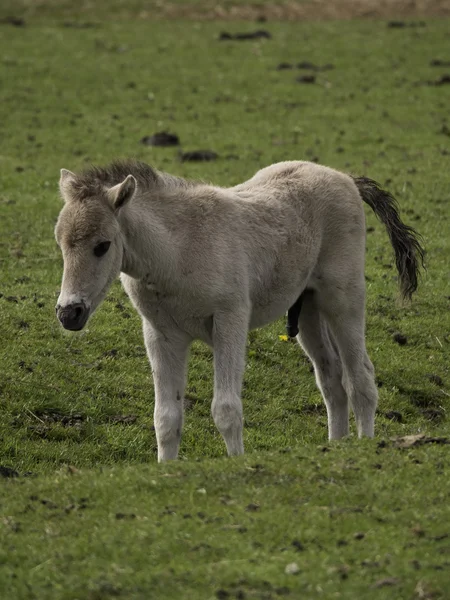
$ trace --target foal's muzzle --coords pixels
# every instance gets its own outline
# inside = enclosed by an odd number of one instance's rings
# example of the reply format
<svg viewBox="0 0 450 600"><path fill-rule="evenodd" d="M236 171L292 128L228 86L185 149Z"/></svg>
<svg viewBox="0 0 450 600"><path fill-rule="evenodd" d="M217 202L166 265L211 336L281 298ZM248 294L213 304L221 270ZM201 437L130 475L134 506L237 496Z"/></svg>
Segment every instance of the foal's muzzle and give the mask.
<svg viewBox="0 0 450 600"><path fill-rule="evenodd" d="M59 320L65 329L73 331L78 331L82 329L88 320L90 310L83 301L79 303L70 304L63 307L59 305L56 306L56 313Z"/></svg>

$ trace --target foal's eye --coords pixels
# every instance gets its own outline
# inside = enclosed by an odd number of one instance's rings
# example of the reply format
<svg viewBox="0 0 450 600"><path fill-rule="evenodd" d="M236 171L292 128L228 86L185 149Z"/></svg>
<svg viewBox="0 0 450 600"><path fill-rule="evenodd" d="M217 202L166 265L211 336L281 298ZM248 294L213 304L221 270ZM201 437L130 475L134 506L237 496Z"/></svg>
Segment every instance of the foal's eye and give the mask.
<svg viewBox="0 0 450 600"><path fill-rule="evenodd" d="M95 256L100 257L104 255L108 250L110 246L111 242L109 241L105 241L100 243L94 247L94 252Z"/></svg>

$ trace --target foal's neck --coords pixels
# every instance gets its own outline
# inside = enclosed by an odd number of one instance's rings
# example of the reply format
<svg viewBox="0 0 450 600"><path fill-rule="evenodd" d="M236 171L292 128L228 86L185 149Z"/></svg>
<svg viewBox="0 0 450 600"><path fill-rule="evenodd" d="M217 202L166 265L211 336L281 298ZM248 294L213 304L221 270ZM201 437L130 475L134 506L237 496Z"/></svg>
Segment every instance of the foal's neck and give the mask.
<svg viewBox="0 0 450 600"><path fill-rule="evenodd" d="M171 234L157 214L153 214L148 205L143 205L138 202L125 207L119 217L119 221L122 235L124 252L121 271L126 274L136 279L152 280L156 283L172 278L177 260L177 249Z"/></svg>

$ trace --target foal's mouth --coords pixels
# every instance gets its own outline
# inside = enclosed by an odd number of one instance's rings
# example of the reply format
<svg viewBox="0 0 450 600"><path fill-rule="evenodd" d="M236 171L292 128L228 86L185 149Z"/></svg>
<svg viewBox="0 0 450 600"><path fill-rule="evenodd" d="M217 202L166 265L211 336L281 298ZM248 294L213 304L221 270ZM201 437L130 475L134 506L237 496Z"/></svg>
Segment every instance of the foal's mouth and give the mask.
<svg viewBox="0 0 450 600"><path fill-rule="evenodd" d="M63 324L63 326L66 330L73 331L81 331L84 327L87 321L87 318L85 323L84 323L79 326L67 326Z"/></svg>
<svg viewBox="0 0 450 600"><path fill-rule="evenodd" d="M59 305L56 306L56 313L59 321L66 330L75 331L79 331L83 329L87 322L90 315L90 308L83 302L72 304L63 307Z"/></svg>

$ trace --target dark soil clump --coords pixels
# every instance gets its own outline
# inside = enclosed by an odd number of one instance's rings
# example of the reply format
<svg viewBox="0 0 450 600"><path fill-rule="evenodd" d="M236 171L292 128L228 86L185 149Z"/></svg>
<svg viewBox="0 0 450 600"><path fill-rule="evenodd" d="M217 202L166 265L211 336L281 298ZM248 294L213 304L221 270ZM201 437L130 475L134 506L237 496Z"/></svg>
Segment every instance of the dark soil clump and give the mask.
<svg viewBox="0 0 450 600"><path fill-rule="evenodd" d="M427 377L430 382L436 384L434 385L440 386L440 387L444 385L444 381L443 380L439 375L435 374L427 374Z"/></svg>
<svg viewBox="0 0 450 600"><path fill-rule="evenodd" d="M434 82L434 85L437 86L447 85L450 84L450 74L444 74L438 79Z"/></svg>
<svg viewBox="0 0 450 600"><path fill-rule="evenodd" d="M389 420L401 423L403 422L403 416L400 412L396 411L387 411L384 416Z"/></svg>
<svg viewBox="0 0 450 600"><path fill-rule="evenodd" d="M87 22L67 21L62 24L64 28L85 29L97 28L101 25L97 24L99 23Z"/></svg>
<svg viewBox="0 0 450 600"><path fill-rule="evenodd" d="M138 418L137 415L116 415L109 417L109 423L122 424L132 424L136 422Z"/></svg>
<svg viewBox="0 0 450 600"><path fill-rule="evenodd" d="M19 473L13 469L9 467L3 466L0 465L0 477L9 478L15 478L19 476Z"/></svg>
<svg viewBox="0 0 450 600"><path fill-rule="evenodd" d="M430 66L443 67L450 67L450 61L446 61L439 59L432 59L430 62Z"/></svg>
<svg viewBox="0 0 450 600"><path fill-rule="evenodd" d="M294 65L290 63L284 62L277 64L276 70L289 70L294 68Z"/></svg>
<svg viewBox="0 0 450 600"><path fill-rule="evenodd" d="M397 332L393 334L393 340L397 343L402 346L407 344L407 336L399 332Z"/></svg>
<svg viewBox="0 0 450 600"><path fill-rule="evenodd" d="M304 76L297 77L296 80L297 82L302 83L311 84L315 83L316 79L315 75L302 75Z"/></svg>
<svg viewBox="0 0 450 600"><path fill-rule="evenodd" d="M219 41L226 41L235 40L240 41L260 39L271 39L272 35L268 31L264 30L258 30L253 32L240 33L232 34L228 32L221 32L219 37Z"/></svg>
<svg viewBox="0 0 450 600"><path fill-rule="evenodd" d="M218 154L213 151L209 150L199 150L195 151L182 152L180 155L180 160L183 162L193 162L206 161L210 161L214 160L218 158Z"/></svg>
<svg viewBox="0 0 450 600"><path fill-rule="evenodd" d="M392 20L387 23L388 28L398 29L407 28L407 27L411 28L426 27L426 23L424 21L420 21L408 22L397 20Z"/></svg>
<svg viewBox="0 0 450 600"><path fill-rule="evenodd" d="M0 24L8 24L17 27L24 27L25 23L24 19L18 17L12 16L8 16L1 19L0 20Z"/></svg>
<svg viewBox="0 0 450 600"><path fill-rule="evenodd" d="M320 71L324 71L331 70L335 68L333 64L329 63L326 64L321 66L308 61L302 61L296 65L298 69L311 70L318 72Z"/></svg>
<svg viewBox="0 0 450 600"><path fill-rule="evenodd" d="M180 143L179 139L177 135L166 132L159 132L149 136L145 136L140 140L142 144L149 146L154 146L167 147L178 146Z"/></svg>

